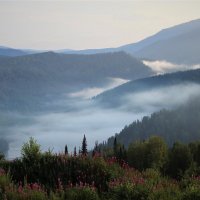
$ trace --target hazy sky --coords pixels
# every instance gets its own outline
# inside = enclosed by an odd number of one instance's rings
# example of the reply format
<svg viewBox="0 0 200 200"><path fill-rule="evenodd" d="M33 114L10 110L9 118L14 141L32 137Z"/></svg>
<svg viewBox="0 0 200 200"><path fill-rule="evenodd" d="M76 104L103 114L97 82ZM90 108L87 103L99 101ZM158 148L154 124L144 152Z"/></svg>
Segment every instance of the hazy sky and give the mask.
<svg viewBox="0 0 200 200"><path fill-rule="evenodd" d="M99 48L106 47L116 47L125 44L136 42L148 36L157 32L161 29L195 19L200 18L200 0L193 1L191 0L184 1L176 0L156 0L158 1L145 0L147 1L137 0L128 1L124 0L104 0L99 1L95 0L88 1L84 0L46 1L48 0L41 1L37 0L33 1L28 0L24 1L16 0L0 0L0 45L18 48L51 49L64 49L68 48L73 49Z"/></svg>

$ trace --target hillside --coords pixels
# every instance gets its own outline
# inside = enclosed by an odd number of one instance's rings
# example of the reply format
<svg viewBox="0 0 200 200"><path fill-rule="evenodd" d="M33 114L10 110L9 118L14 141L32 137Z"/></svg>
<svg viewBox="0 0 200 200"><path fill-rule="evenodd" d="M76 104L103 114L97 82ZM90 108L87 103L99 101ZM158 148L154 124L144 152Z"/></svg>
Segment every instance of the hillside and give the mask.
<svg viewBox="0 0 200 200"><path fill-rule="evenodd" d="M199 64L200 62L199 54L200 48L200 26L194 30L186 32L184 32L180 35L167 39L159 41L156 42L144 48L139 51L134 53L135 56L142 58L146 58L156 60L166 60L170 62L181 64Z"/></svg>
<svg viewBox="0 0 200 200"><path fill-rule="evenodd" d="M200 49L200 19L199 19L173 26L162 30L157 33L142 40L138 42L126 45L121 46L116 48L94 49L89 49L77 51L69 50L63 51L59 51L63 53L88 54L102 53L109 52L124 51L137 57L141 59L165 60L179 64L199 64L200 62L198 53Z"/></svg>
<svg viewBox="0 0 200 200"><path fill-rule="evenodd" d="M126 45L119 47L121 50L125 51L134 55L141 50L141 51L146 48L149 48L152 44L156 44L158 42L170 39L189 32L200 28L200 19L199 19L184 23L171 27L164 29L155 34L140 41L136 43ZM158 51L157 53L159 53Z"/></svg>
<svg viewBox="0 0 200 200"><path fill-rule="evenodd" d="M15 57L12 58L0 57L0 83L1 87L0 94L0 108L8 108L22 106L30 106L35 104L46 103L46 101L57 98L61 95L87 87L95 87L104 85L109 77L114 77L132 80L139 78L148 76L152 74L151 70L135 58L122 52L115 53L88 55L70 55L58 54L51 52L35 54L30 55Z"/></svg>
<svg viewBox="0 0 200 200"><path fill-rule="evenodd" d="M146 92L151 91L157 89L161 89L166 88L170 86L182 85L184 84L195 83L199 84L200 82L200 69L196 69L198 70L193 70L168 74L160 75L128 82L113 89L106 91L103 93L95 97L94 100L99 102L102 104L113 107L121 105L123 105L123 101L125 96L135 94L141 92Z"/></svg>
<svg viewBox="0 0 200 200"><path fill-rule="evenodd" d="M52 50L57 53L68 54L89 55L94 54L111 53L123 51L134 56L138 57L139 59L164 60L178 64L199 64L200 62L198 53L200 50L200 19L196 19L191 21L173 26L162 30L157 33L142 40L131 44L123 45L119 47L111 48L96 49L92 49L74 50L70 49ZM0 55L5 56L20 56L43 51L31 50L16 49L5 47L0 47ZM46 52L45 50L42 52Z"/></svg>
<svg viewBox="0 0 200 200"><path fill-rule="evenodd" d="M133 141L144 140L154 135L162 137L170 146L176 141L187 143L198 140L200 139L200 107L199 96L198 98L191 100L187 105L181 106L176 109L172 110L163 110L154 113L149 116L145 116L140 122L139 120L135 121L129 125L124 127L124 129L120 133L116 135L118 141L127 146ZM108 138L108 146L112 146L114 141L114 137Z"/></svg>
<svg viewBox="0 0 200 200"><path fill-rule="evenodd" d="M11 48L7 47L0 46L0 56L8 56L13 57L18 56L27 55L28 53L22 50L18 49Z"/></svg>

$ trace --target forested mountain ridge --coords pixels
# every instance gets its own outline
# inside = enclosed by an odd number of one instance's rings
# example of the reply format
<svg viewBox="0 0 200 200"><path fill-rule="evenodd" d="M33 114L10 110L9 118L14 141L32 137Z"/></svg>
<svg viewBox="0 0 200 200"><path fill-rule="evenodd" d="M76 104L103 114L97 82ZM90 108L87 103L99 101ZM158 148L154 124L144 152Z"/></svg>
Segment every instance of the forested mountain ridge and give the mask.
<svg viewBox="0 0 200 200"><path fill-rule="evenodd" d="M149 68L133 57L123 52L103 54L87 55L70 55L58 54L51 52L43 53L14 57L10 58L6 57L0 57L0 86L1 84L0 96L1 108L12 106L13 108L22 105L27 106L25 105L31 106L31 104L38 104L43 101L44 102L48 100L47 98L52 96L57 97L58 95L87 87L96 87L105 83L108 77L115 77L125 79L134 79L149 76L153 73ZM40 101L41 97L44 100Z"/></svg>
<svg viewBox="0 0 200 200"><path fill-rule="evenodd" d="M199 97L192 100L185 105L180 106L176 109L170 110L165 109L154 113L150 115L152 116L147 116L143 117L141 121L138 120L125 127L119 134L116 134L116 136L110 137L107 142L108 146L113 146L114 138L116 137L119 142L127 147L131 142L136 141L141 141L146 139L152 136L159 136L163 138L170 146L176 141L187 143L198 140L200 139L200 106Z"/></svg>
<svg viewBox="0 0 200 200"><path fill-rule="evenodd" d="M94 100L99 102L105 105L112 106L114 107L119 105L123 103L122 101L125 96L131 94L135 94L138 92L143 92L161 88L165 88L171 86L193 83L199 84L200 82L200 69L195 69L197 70L192 70L180 72L166 74L155 76L150 77L133 81L128 82L113 89L106 91L99 95L95 97L94 96Z"/></svg>

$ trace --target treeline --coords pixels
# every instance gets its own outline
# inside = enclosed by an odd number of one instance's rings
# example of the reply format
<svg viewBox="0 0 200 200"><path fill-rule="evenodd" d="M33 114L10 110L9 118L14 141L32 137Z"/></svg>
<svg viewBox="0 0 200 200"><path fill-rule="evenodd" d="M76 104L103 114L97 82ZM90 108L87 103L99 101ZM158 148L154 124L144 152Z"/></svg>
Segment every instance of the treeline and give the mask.
<svg viewBox="0 0 200 200"><path fill-rule="evenodd" d="M21 153L21 157L12 161L7 161L3 159L0 162L0 199L5 200L79 200L128 200L132 199L143 200L195 200L200 198L200 141L186 145L181 143L174 143L173 147L167 147L166 143L159 137L155 136L144 141L132 142L126 150L115 138L112 148L108 148L103 150L96 144L93 152L88 152L86 136L84 136L79 153L75 151L69 155L67 146L63 149L65 153L59 154L55 154L50 151L42 152L39 144L32 138L22 146Z"/></svg>
<svg viewBox="0 0 200 200"><path fill-rule="evenodd" d="M129 125L124 127L124 128L120 133L116 135L117 140L127 148L131 141L144 140L154 135L160 136L166 141L168 145L172 146L175 141L179 141L185 143L191 142L196 140L200 140L200 104L199 97L189 102L185 105L179 107L173 110L163 110L154 113L150 116L146 116L140 121L138 120ZM110 137L105 145L112 147L115 137Z"/></svg>
<svg viewBox="0 0 200 200"><path fill-rule="evenodd" d="M193 142L186 144L179 142L175 142L172 147L168 147L164 140L157 136L153 136L148 139L141 141L136 141L131 143L126 150L124 146L117 142L116 137L114 140L113 148L108 147L103 149L103 153L104 157L110 157L115 156L119 161L122 160L126 161L130 166L140 171L143 171L150 168L155 169L159 171L164 175L162 176L168 176L176 179L180 179L186 175L200 175L200 141Z"/></svg>

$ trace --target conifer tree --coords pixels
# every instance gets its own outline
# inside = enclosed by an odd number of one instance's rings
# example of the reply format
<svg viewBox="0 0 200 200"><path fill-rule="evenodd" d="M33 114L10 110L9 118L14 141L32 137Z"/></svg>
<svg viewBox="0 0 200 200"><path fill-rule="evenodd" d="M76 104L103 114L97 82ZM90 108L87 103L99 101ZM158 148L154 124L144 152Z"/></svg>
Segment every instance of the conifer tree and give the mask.
<svg viewBox="0 0 200 200"><path fill-rule="evenodd" d="M76 147L75 145L74 150L74 157L76 157L77 156Z"/></svg>
<svg viewBox="0 0 200 200"><path fill-rule="evenodd" d="M113 148L114 156L117 156L117 138L115 137L113 145Z"/></svg>
<svg viewBox="0 0 200 200"><path fill-rule="evenodd" d="M65 147L65 155L68 155L68 148L66 144Z"/></svg>
<svg viewBox="0 0 200 200"><path fill-rule="evenodd" d="M88 152L87 151L87 141L85 135L85 133L83 139L82 143L82 147L81 154L85 156L86 156Z"/></svg>

